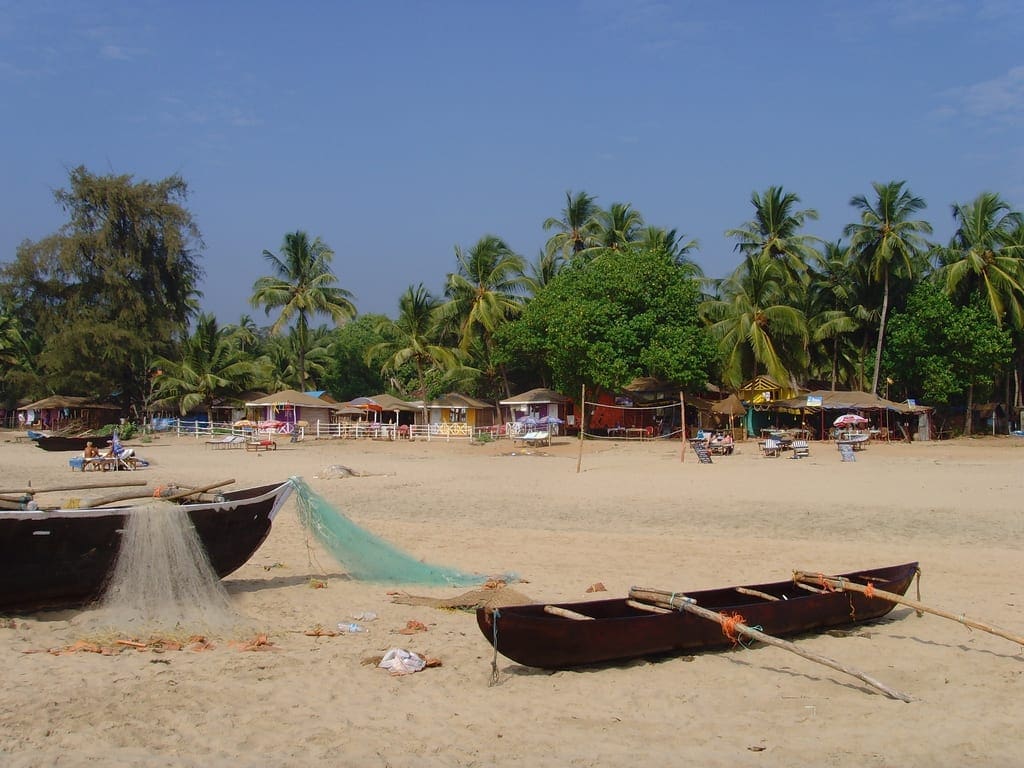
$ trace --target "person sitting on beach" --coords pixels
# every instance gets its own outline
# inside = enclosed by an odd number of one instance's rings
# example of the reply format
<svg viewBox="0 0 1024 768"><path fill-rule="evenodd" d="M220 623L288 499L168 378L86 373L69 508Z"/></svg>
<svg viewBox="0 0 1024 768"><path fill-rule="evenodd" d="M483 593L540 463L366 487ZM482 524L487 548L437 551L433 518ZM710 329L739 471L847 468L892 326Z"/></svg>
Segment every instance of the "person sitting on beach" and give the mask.
<svg viewBox="0 0 1024 768"><path fill-rule="evenodd" d="M84 459L91 459L99 457L99 451L97 447L95 447L93 443L90 441L86 443L84 451Z"/></svg>

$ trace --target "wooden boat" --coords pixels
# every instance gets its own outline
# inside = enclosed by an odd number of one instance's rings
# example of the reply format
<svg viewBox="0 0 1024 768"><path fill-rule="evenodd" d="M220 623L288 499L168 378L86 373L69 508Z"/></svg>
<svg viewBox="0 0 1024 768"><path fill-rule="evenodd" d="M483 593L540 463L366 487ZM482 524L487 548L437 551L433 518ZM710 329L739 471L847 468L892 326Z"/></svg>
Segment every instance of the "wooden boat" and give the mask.
<svg viewBox="0 0 1024 768"><path fill-rule="evenodd" d="M86 603L98 596L116 560L127 519L135 510L129 506L47 511L1 511L0 517L0 611L26 611ZM287 481L279 484L223 492L216 501L183 504L205 548L214 571L222 578L236 570L252 556L269 534L273 519L291 492L293 485Z"/></svg>
<svg viewBox="0 0 1024 768"><path fill-rule="evenodd" d="M92 442L96 448L106 447L110 440L110 436L74 436L52 435L43 435L35 438L36 445L45 451L62 452L69 452L73 451L80 452L84 451L87 443Z"/></svg>
<svg viewBox="0 0 1024 768"><path fill-rule="evenodd" d="M527 666L553 669L599 664L653 656L685 654L732 647L733 642L725 636L719 624L686 612L653 613L631 606L625 598L557 604L557 608L588 616L590 620L568 618L546 612L545 605L536 604L477 610L477 623L482 633L499 653L516 662ZM745 625L760 627L764 632L775 637L814 632L880 618L891 611L895 604L854 592L808 592L791 581L739 587L732 587L684 593L702 607L719 612L742 615ZM844 578L860 584L873 583L876 588L903 595L918 571L917 562L844 574ZM774 600L739 591L743 589L778 598Z"/></svg>

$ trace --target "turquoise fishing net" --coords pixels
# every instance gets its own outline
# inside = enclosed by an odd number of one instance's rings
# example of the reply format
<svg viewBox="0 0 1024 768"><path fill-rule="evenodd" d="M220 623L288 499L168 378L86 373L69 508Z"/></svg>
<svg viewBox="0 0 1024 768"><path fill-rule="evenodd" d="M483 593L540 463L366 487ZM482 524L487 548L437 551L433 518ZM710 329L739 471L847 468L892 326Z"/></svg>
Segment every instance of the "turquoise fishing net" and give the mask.
<svg viewBox="0 0 1024 768"><path fill-rule="evenodd" d="M485 581L486 577L426 563L420 561L360 527L315 492L300 477L293 477L289 479L295 488L300 522L346 571L353 578L366 581L437 586L470 586Z"/></svg>

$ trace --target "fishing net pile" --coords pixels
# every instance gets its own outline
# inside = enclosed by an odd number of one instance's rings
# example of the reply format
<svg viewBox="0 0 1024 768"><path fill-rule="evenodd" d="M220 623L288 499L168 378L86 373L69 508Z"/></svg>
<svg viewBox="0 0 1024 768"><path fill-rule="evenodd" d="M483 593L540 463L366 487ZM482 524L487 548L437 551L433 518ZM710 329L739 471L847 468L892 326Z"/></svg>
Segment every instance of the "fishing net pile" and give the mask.
<svg viewBox="0 0 1024 768"><path fill-rule="evenodd" d="M162 634L167 635L220 634L239 628L241 617L233 611L229 596L211 565L190 517L182 506L166 501L155 500L135 508L128 515L117 560L91 622L96 628L138 636Z"/></svg>
<svg viewBox="0 0 1024 768"><path fill-rule="evenodd" d="M482 583L486 577L419 561L357 525L311 489L301 478L293 477L291 481L295 488L300 522L331 555L354 579L384 583L415 584L429 586L466 586Z"/></svg>

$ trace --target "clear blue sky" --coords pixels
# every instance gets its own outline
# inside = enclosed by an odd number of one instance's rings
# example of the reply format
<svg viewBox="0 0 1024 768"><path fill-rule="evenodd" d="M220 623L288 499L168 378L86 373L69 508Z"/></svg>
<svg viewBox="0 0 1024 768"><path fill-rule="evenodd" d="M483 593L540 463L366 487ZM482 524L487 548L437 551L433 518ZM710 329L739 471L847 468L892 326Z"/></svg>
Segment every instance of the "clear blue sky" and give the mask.
<svg viewBox="0 0 1024 768"><path fill-rule="evenodd" d="M645 0L377 2L77 2L0 0L0 172L0 262L12 259L18 243L54 232L66 220L52 198L73 166L155 180L178 172L190 185L189 207L205 237L203 307L228 323L249 312L260 325L269 320L247 303L254 280L267 272L262 249L277 251L285 232L303 229L335 249L334 271L361 311L394 314L403 289L420 281L437 293L455 264L453 249L495 233L532 261L548 236L541 222L561 212L568 189L597 195L599 205L629 201L651 224L676 229L702 244L696 259L710 276L723 276L739 262L725 231L751 219L750 193L780 184L822 216L808 231L833 240L853 217L850 196L871 193L872 181L902 180L929 204L925 213L944 242L953 230L950 206L990 189L1024 208L1024 4L1010 0L913 0L885 2L658 2Z"/></svg>

